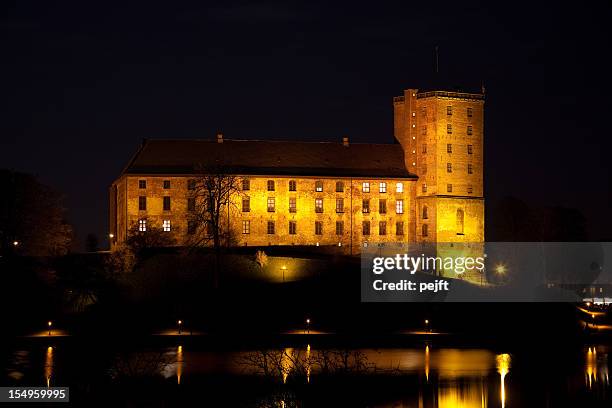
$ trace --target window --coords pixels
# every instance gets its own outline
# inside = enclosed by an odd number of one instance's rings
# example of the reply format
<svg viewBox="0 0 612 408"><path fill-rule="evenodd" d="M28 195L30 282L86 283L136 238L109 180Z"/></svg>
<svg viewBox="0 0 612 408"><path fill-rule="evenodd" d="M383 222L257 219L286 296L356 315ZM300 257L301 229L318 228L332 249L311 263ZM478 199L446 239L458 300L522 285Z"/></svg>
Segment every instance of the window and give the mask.
<svg viewBox="0 0 612 408"><path fill-rule="evenodd" d="M450 193L453 191L452 188L452 184L447 184L447 192Z"/></svg>
<svg viewBox="0 0 612 408"><path fill-rule="evenodd" d="M362 212L365 213L369 213L370 211L370 200L368 199L363 199L362 204Z"/></svg>
<svg viewBox="0 0 612 408"><path fill-rule="evenodd" d="M295 213L297 212L296 203L296 197L290 197L289 200L289 212L291 213Z"/></svg>
<svg viewBox="0 0 612 408"><path fill-rule="evenodd" d="M323 199L320 198L316 198L315 201L315 212L318 213L323 213Z"/></svg>
<svg viewBox="0 0 612 408"><path fill-rule="evenodd" d="M297 184L295 180L290 180L289 183L289 191L296 191L297 189Z"/></svg>
<svg viewBox="0 0 612 408"><path fill-rule="evenodd" d="M247 196L242 198L242 212L250 212L250 197Z"/></svg>
<svg viewBox="0 0 612 408"><path fill-rule="evenodd" d="M473 109L470 107L468 107L467 110L467 117L472 117L473 115Z"/></svg>
<svg viewBox="0 0 612 408"><path fill-rule="evenodd" d="M471 125L467 127L467 135L472 135L473 133L473 128Z"/></svg>
<svg viewBox="0 0 612 408"><path fill-rule="evenodd" d="M170 232L171 230L171 221L169 220L163 220L163 225L162 223L163 231L166 232Z"/></svg>
<svg viewBox="0 0 612 408"><path fill-rule="evenodd" d="M272 180L268 180L267 183L267 191L275 191L275 182Z"/></svg>
<svg viewBox="0 0 612 408"><path fill-rule="evenodd" d="M452 163L447 163L446 169L447 173L451 173L452 171Z"/></svg>
<svg viewBox="0 0 612 408"><path fill-rule="evenodd" d="M170 189L170 180L164 180L163 183L163 188L166 189Z"/></svg>
<svg viewBox="0 0 612 408"><path fill-rule="evenodd" d="M295 235L296 233L296 221L289 221L289 234L291 235Z"/></svg>
<svg viewBox="0 0 612 408"><path fill-rule="evenodd" d="M146 211L147 207L147 201L146 196L140 196L139 199L139 210L142 211Z"/></svg>
<svg viewBox="0 0 612 408"><path fill-rule="evenodd" d="M368 182L363 182L362 185L362 192L367 193L371 192L370 191L370 183Z"/></svg>
<svg viewBox="0 0 612 408"><path fill-rule="evenodd" d="M428 235L428 226L427 224L423 224L422 227L422 235L423 237L427 237Z"/></svg>
<svg viewBox="0 0 612 408"><path fill-rule="evenodd" d="M250 180L248 179L242 179L242 189L243 191L247 191L250 190Z"/></svg>
<svg viewBox="0 0 612 408"><path fill-rule="evenodd" d="M403 214L403 200L399 199L401 200L396 200L396 213L399 214Z"/></svg>
<svg viewBox="0 0 612 408"><path fill-rule="evenodd" d="M268 197L267 200L267 211L270 212L275 212L275 198L273 197Z"/></svg>
<svg viewBox="0 0 612 408"><path fill-rule="evenodd" d="M344 192L344 183L342 181L338 181L337 183L336 181L336 192Z"/></svg>
<svg viewBox="0 0 612 408"><path fill-rule="evenodd" d="M343 228L344 224L343 221L336 221L336 235L343 235Z"/></svg>
<svg viewBox="0 0 612 408"><path fill-rule="evenodd" d="M342 198L337 198L336 201L336 212L339 213L343 213L344 211L344 199Z"/></svg>
<svg viewBox="0 0 612 408"><path fill-rule="evenodd" d="M447 153L452 153L452 144L447 144Z"/></svg>
<svg viewBox="0 0 612 408"><path fill-rule="evenodd" d="M379 224L379 235L386 235L386 221L380 221Z"/></svg>
<svg viewBox="0 0 612 408"><path fill-rule="evenodd" d="M447 124L447 134L452 134L452 124Z"/></svg>
<svg viewBox="0 0 612 408"><path fill-rule="evenodd" d="M362 234L365 235L370 235L370 221L363 221L362 224Z"/></svg>
<svg viewBox="0 0 612 408"><path fill-rule="evenodd" d="M189 179L187 183L187 189L190 190L195 190L196 186L196 180L192 179Z"/></svg>
<svg viewBox="0 0 612 408"><path fill-rule="evenodd" d="M473 174L473 169L472 164L468 164L467 168L468 172L468 174Z"/></svg>
<svg viewBox="0 0 612 408"><path fill-rule="evenodd" d="M467 187L467 192L468 194L472 194L473 192L473 188L471 184L468 184Z"/></svg>
<svg viewBox="0 0 612 408"><path fill-rule="evenodd" d="M267 224L267 234L275 234L275 225L274 221L268 221Z"/></svg>
<svg viewBox="0 0 612 408"><path fill-rule="evenodd" d="M189 211L195 211L196 207L196 202L195 198L188 198L187 204L188 210Z"/></svg>
<svg viewBox="0 0 612 408"><path fill-rule="evenodd" d="M171 209L171 198L167 196L163 197L163 210L166 211L170 211Z"/></svg>
<svg viewBox="0 0 612 408"><path fill-rule="evenodd" d="M323 190L323 182L321 181L316 181L315 184L315 191L318 192L322 192Z"/></svg>
<svg viewBox="0 0 612 408"><path fill-rule="evenodd" d="M386 201L385 199L381 199L380 201L379 199L379 213L383 214L387 212Z"/></svg>
<svg viewBox="0 0 612 408"><path fill-rule="evenodd" d="M146 180L139 180L139 188L142 189L146 189Z"/></svg>
<svg viewBox="0 0 612 408"><path fill-rule="evenodd" d="M427 145L428 144L424 143L422 145L422 153L425 154L427 153Z"/></svg>
<svg viewBox="0 0 612 408"><path fill-rule="evenodd" d="M315 235L322 235L323 233L323 223L319 221L316 221L315 224Z"/></svg>
<svg viewBox="0 0 612 408"><path fill-rule="evenodd" d="M421 129L421 135L425 136L426 134L427 136L427 126L422 126Z"/></svg>
<svg viewBox="0 0 612 408"><path fill-rule="evenodd" d="M187 229L187 233L191 235L195 234L196 230L196 225L197 225L195 221L190 221L192 220L188 221Z"/></svg>
<svg viewBox="0 0 612 408"><path fill-rule="evenodd" d="M424 184L422 186L422 192L425 193L427 192L427 186L428 185Z"/></svg>
<svg viewBox="0 0 612 408"><path fill-rule="evenodd" d="M397 223L396 221L396 235L400 236L404 235L404 224L402 221L398 221Z"/></svg>
<svg viewBox="0 0 612 408"><path fill-rule="evenodd" d="M396 184L396 192L399 193L403 193L403 183L399 182L397 183Z"/></svg>
<svg viewBox="0 0 612 408"><path fill-rule="evenodd" d="M250 220L243 220L242 223L242 233L245 234L250 234Z"/></svg>
<svg viewBox="0 0 612 408"><path fill-rule="evenodd" d="M448 116L452 116L452 106L447 106L446 111Z"/></svg>
<svg viewBox="0 0 612 408"><path fill-rule="evenodd" d="M468 154L472 154L473 152L473 145L467 145L467 150Z"/></svg>
<svg viewBox="0 0 612 408"><path fill-rule="evenodd" d="M422 209L422 219L428 219L428 209L425 205Z"/></svg>
<svg viewBox="0 0 612 408"><path fill-rule="evenodd" d="M456 221L457 235L464 235L464 213L462 209L457 209L456 216Z"/></svg>
<svg viewBox="0 0 612 408"><path fill-rule="evenodd" d="M145 219L140 219L139 222L139 226L138 230L141 232L146 232L147 230L147 220Z"/></svg>
<svg viewBox="0 0 612 408"><path fill-rule="evenodd" d="M386 182L381 182L379 185L379 193L386 193L387 191L387 187Z"/></svg>

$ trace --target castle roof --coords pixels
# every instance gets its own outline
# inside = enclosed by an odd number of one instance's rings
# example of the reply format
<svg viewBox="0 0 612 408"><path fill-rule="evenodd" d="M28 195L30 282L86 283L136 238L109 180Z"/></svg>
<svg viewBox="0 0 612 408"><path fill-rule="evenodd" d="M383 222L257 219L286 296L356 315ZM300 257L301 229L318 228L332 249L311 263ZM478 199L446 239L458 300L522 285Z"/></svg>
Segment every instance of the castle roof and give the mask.
<svg viewBox="0 0 612 408"><path fill-rule="evenodd" d="M223 140L221 144L215 140L150 139L144 141L142 146L124 170L122 174L194 174L198 167L222 167L232 174L259 175L334 176L357 177L417 178L417 176L408 172L405 166L403 148L398 144L374 144L352 143L346 146L342 143L244 140Z"/></svg>

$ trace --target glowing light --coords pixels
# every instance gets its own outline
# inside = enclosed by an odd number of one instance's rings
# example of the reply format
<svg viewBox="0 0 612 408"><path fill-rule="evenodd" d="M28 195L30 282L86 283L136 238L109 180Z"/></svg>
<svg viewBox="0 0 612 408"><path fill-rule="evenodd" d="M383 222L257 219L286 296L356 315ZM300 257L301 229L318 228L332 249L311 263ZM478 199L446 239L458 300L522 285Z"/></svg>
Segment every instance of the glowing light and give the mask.
<svg viewBox="0 0 612 408"><path fill-rule="evenodd" d="M282 270L286 270L287 268L284 264L281 268Z"/></svg>
<svg viewBox="0 0 612 408"><path fill-rule="evenodd" d="M110 233L109 236L109 238L113 239L114 238L114 234Z"/></svg>
<svg viewBox="0 0 612 408"><path fill-rule="evenodd" d="M429 376L430 358L430 351L428 345L426 345L425 352L425 371L426 379L428 382Z"/></svg>
<svg viewBox="0 0 612 408"><path fill-rule="evenodd" d="M496 273L502 275L506 273L507 269L505 265L500 263L500 264L497 265L495 269Z"/></svg>
<svg viewBox="0 0 612 408"><path fill-rule="evenodd" d="M13 245L16 246L20 245L19 244L19 241L13 241Z"/></svg>
<svg viewBox="0 0 612 408"><path fill-rule="evenodd" d="M51 333L52 321L48 321L48 334L50 337Z"/></svg>
<svg viewBox="0 0 612 408"><path fill-rule="evenodd" d="M501 354L496 356L496 362L498 373L500 374L501 380L500 391L501 407L505 408L506 393L505 390L505 377L508 373L510 368L511 358L509 354Z"/></svg>
<svg viewBox="0 0 612 408"><path fill-rule="evenodd" d="M177 322L178 326L178 334L181 334L182 332L182 326L183 322L182 320L178 320Z"/></svg>

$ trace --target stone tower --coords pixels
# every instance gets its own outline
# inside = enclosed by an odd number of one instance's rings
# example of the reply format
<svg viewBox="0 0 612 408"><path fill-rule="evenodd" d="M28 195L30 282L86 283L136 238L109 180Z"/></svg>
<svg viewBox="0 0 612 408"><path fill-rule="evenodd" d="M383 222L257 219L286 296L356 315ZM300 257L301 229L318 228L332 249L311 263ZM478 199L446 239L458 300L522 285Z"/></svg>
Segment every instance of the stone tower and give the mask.
<svg viewBox="0 0 612 408"><path fill-rule="evenodd" d="M484 241L483 149L483 120L484 94L440 91L421 92L417 89L406 89L403 96L394 97L394 136L404 149L406 168L419 177L416 187L416 242L462 242L471 243Z"/></svg>

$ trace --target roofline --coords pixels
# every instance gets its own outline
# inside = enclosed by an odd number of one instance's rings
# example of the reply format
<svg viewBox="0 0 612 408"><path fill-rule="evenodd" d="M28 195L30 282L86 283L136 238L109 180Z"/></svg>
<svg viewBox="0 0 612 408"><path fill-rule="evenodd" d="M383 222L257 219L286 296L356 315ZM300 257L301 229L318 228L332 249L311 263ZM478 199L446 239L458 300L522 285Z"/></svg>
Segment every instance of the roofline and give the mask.
<svg viewBox="0 0 612 408"><path fill-rule="evenodd" d="M147 143L148 143L148 139L144 138L140 146L137 150L132 156L131 158L128 162L126 166L124 166L120 173L120 177L127 173L126 172L132 165L138 156L142 151Z"/></svg>
<svg viewBox="0 0 612 408"><path fill-rule="evenodd" d="M322 178L345 179L390 179L413 180L417 180L419 176L412 174L405 176L358 176L314 175L286 174L270 174L266 173L256 174L251 174L231 173L232 175L242 177L263 177L286 178L307 178L318 179ZM200 175L197 173L149 173L138 172L134 173L126 173L121 175L116 181L119 181L121 178L130 176L135 177L196 177Z"/></svg>
<svg viewBox="0 0 612 408"><path fill-rule="evenodd" d="M343 141L306 141L284 140L248 139L227 139L225 136L222 143L229 142L258 142L275 143L320 144L336 144L343 145ZM220 143L215 139L189 138L157 138L153 139L145 139L146 142L183 142L187 141L196 142L201 142ZM349 148L353 145L365 145L388 146L394 146L400 143L368 143L350 142L348 146ZM144 145L138 150L140 151Z"/></svg>

